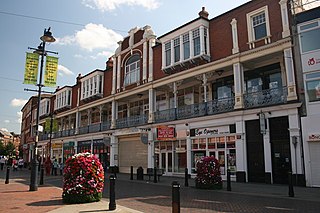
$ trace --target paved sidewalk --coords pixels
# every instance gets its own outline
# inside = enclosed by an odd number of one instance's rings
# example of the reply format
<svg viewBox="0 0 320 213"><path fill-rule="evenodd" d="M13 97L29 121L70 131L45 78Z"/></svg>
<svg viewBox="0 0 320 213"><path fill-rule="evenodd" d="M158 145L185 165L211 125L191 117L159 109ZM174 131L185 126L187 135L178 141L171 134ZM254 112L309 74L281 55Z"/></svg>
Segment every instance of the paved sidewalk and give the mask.
<svg viewBox="0 0 320 213"><path fill-rule="evenodd" d="M117 209L113 211L108 211L109 203L108 195L99 202L92 203L67 205L62 203L61 176L53 176L45 177L45 185L38 187L38 191L30 192L29 187L30 171L25 169L17 172L10 171L10 183L5 185L5 175L6 171L0 171L0 212L28 212L36 213L49 212L53 213L104 212L137 213L150 211L158 208L159 212L168 212L171 208L171 192L169 187L173 181L178 181L181 186L181 192L186 192L191 194L181 194L181 199L186 196L191 196L205 191L195 189L193 179L188 179L189 187L184 186L185 181L183 177L171 177L161 176L159 183L154 183L152 178L149 182L148 177L143 180L137 180L134 174L134 180L130 180L130 174L117 174L117 184L124 184L130 186L133 184L138 185L145 186L147 191L139 192L141 197L123 197L116 195ZM232 182L232 192L226 191L226 183L224 183L224 189L216 192L212 192L212 196L217 196L219 193L221 197L227 196L246 197L247 196L264 199L282 200L281 202L300 203L320 203L320 188L294 187L295 197L288 197L288 186L284 185L257 184L251 183L238 183ZM155 197L143 194L153 190L158 186L163 186L169 190L166 195ZM196 212L198 208L204 200L192 199L193 211L189 212ZM161 200L165 203L164 210L160 211L159 203ZM157 205L152 204L152 200L156 201ZM206 200L206 202L218 202L216 201L210 201ZM207 212L215 212L217 211L211 210ZM150 200L150 203L145 202Z"/></svg>
<svg viewBox="0 0 320 213"><path fill-rule="evenodd" d="M0 212L13 213L21 212L28 213L45 213L43 212L59 213L98 212L106 212L133 213L139 213L141 212L118 205L115 211L109 211L109 200L104 198L99 202L83 204L75 204L69 205L63 204L61 194L62 196L62 188L47 184L48 185L38 186L38 191L29 191L30 170L23 169L22 171L10 171L10 175L9 184L5 184L6 170L0 171ZM61 176L50 176L44 178L52 180L62 178Z"/></svg>

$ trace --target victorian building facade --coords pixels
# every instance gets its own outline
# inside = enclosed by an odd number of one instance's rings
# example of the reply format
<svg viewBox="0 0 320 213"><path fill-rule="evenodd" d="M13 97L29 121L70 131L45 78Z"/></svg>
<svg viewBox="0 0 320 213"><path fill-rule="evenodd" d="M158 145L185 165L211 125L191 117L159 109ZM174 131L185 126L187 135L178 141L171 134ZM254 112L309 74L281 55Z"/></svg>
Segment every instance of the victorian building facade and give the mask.
<svg viewBox="0 0 320 213"><path fill-rule="evenodd" d="M183 175L186 167L191 175L196 175L196 163L202 156L215 156L220 161L222 177L226 178L227 168L231 171L233 181L246 182L287 183L288 171L292 171L296 178L296 184L305 186L305 176L302 144L300 140L301 136L299 110L301 103L297 93L296 72L293 59L291 24L292 19L287 0L276 1L270 0L256 0L249 2L211 19L203 7L199 13L199 17L157 38L150 26L131 29L108 61L105 70L95 70L84 76L78 75L76 85L62 87L50 98L43 98L41 103L48 112L41 120L42 125L48 126L45 117L51 117L59 129L52 134L44 132L39 143L43 147L50 147L50 155L63 159L75 153L87 151L97 155L105 165L118 166L121 172L130 173L130 167L157 168L163 169L165 175Z"/></svg>

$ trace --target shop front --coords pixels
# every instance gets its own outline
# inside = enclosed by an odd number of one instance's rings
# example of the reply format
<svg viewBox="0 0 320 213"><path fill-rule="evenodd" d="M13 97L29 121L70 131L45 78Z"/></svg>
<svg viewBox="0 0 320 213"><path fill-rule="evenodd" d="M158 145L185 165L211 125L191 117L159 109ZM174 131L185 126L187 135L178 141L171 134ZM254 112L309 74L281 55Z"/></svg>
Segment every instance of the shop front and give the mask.
<svg viewBox="0 0 320 213"><path fill-rule="evenodd" d="M216 158L219 162L220 166L220 171L223 179L226 179L227 169L229 169L231 173L231 177L235 177L236 173L236 134L229 131L229 125L224 127L211 127L207 128L191 129L190 133L191 139L191 173L196 175L196 166L198 161L203 157L208 156L212 156Z"/></svg>
<svg viewBox="0 0 320 213"><path fill-rule="evenodd" d="M63 162L65 163L66 160L75 154L75 143L74 141L71 141L63 143Z"/></svg>
<svg viewBox="0 0 320 213"><path fill-rule="evenodd" d="M61 162L62 160L62 151L63 143L61 142L56 142L52 143L51 147L52 155L51 153L52 158L55 158L59 161L57 162Z"/></svg>
<svg viewBox="0 0 320 213"><path fill-rule="evenodd" d="M97 139L82 141L78 141L77 149L77 153L85 153L87 152L92 154L96 156L100 161L103 165L105 169L106 168L110 165L110 139L108 138L104 138L106 139Z"/></svg>

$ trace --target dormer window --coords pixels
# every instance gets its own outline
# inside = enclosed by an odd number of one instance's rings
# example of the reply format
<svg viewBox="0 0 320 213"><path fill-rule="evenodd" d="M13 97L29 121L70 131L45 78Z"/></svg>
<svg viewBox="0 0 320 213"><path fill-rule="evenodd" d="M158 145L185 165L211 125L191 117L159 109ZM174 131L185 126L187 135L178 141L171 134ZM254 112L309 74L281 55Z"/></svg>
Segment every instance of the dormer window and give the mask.
<svg viewBox="0 0 320 213"><path fill-rule="evenodd" d="M125 86L135 83L139 82L140 80L140 55L138 54L134 54L127 60L125 68L124 83Z"/></svg>
<svg viewBox="0 0 320 213"><path fill-rule="evenodd" d="M194 29L192 33L193 37L194 51L194 56L195 56L199 55L201 50L200 37L200 32L199 28L195 30Z"/></svg>
<svg viewBox="0 0 320 213"><path fill-rule="evenodd" d="M166 62L166 66L170 66L171 62L171 41L170 41L166 43L165 46L165 54Z"/></svg>
<svg viewBox="0 0 320 213"><path fill-rule="evenodd" d="M55 105L54 106L55 110L57 110L68 107L71 107L72 89L73 88L67 87L66 87L57 92L56 95Z"/></svg>
<svg viewBox="0 0 320 213"><path fill-rule="evenodd" d="M176 38L175 40L174 38L174 61L175 63L180 61L180 38Z"/></svg>
<svg viewBox="0 0 320 213"><path fill-rule="evenodd" d="M185 34L183 36L183 46L184 56L184 60L188 59L190 56L190 44L189 37L189 33Z"/></svg>
<svg viewBox="0 0 320 213"><path fill-rule="evenodd" d="M96 96L102 96L103 94L103 72L101 71L97 71L99 72L94 72L94 73L81 79L81 89L82 87L81 94L81 100Z"/></svg>
<svg viewBox="0 0 320 213"><path fill-rule="evenodd" d="M192 29L186 32L185 30L183 34L178 33L174 34L174 38L169 40L163 41L163 53L162 69L166 69L177 65L191 60L197 58L203 57L205 60L209 59L209 45L208 28L202 25Z"/></svg>

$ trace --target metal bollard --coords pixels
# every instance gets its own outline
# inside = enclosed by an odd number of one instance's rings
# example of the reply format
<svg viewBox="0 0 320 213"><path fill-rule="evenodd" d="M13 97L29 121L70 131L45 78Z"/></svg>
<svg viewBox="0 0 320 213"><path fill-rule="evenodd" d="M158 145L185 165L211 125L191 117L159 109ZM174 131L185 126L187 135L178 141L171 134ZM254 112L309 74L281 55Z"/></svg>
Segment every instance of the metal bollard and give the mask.
<svg viewBox="0 0 320 213"><path fill-rule="evenodd" d="M110 187L109 202L109 210L114 210L116 209L115 194L115 178L116 180L115 176L111 175L110 176L109 178L110 182Z"/></svg>
<svg viewBox="0 0 320 213"><path fill-rule="evenodd" d="M10 167L8 166L7 165L6 177L5 184L9 184L10 171Z"/></svg>
<svg viewBox="0 0 320 213"><path fill-rule="evenodd" d="M288 177L289 191L288 195L289 193L289 197L294 197L294 192L292 180L292 172L288 172Z"/></svg>
<svg viewBox="0 0 320 213"><path fill-rule="evenodd" d="M188 168L185 168L185 184L184 184L187 188L189 186L188 181L189 176L188 173Z"/></svg>
<svg viewBox="0 0 320 213"><path fill-rule="evenodd" d="M130 176L130 180L133 180L133 166L131 166Z"/></svg>
<svg viewBox="0 0 320 213"><path fill-rule="evenodd" d="M40 174L40 180L39 185L43 185L44 183L44 167L45 166L41 165Z"/></svg>
<svg viewBox="0 0 320 213"><path fill-rule="evenodd" d="M231 178L230 169L227 169L227 191L231 191Z"/></svg>
<svg viewBox="0 0 320 213"><path fill-rule="evenodd" d="M158 168L154 167L154 183L157 183L157 169Z"/></svg>
<svg viewBox="0 0 320 213"><path fill-rule="evenodd" d="M180 213L180 185L177 181L173 181L172 184L172 213Z"/></svg>

